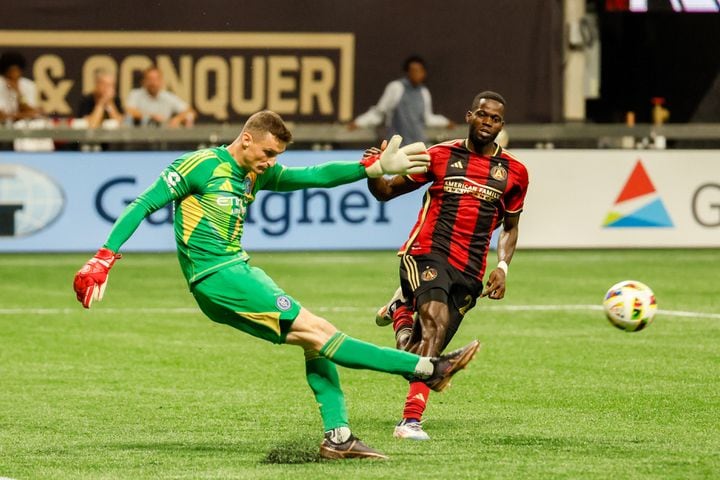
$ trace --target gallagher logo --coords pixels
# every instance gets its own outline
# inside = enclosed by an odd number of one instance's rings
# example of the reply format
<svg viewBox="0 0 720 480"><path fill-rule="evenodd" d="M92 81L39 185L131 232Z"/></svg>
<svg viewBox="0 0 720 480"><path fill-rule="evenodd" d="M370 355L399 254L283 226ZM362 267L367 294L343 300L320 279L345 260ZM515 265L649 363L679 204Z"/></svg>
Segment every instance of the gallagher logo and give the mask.
<svg viewBox="0 0 720 480"><path fill-rule="evenodd" d="M15 237L28 236L41 230L49 225L60 216L64 207L64 194L60 186L44 173L22 165L12 164L0 164L0 237Z"/></svg>
<svg viewBox="0 0 720 480"><path fill-rule="evenodd" d="M607 228L646 227L670 227L674 226L661 199L640 160L639 159L616 200L613 207L604 220L603 226Z"/></svg>

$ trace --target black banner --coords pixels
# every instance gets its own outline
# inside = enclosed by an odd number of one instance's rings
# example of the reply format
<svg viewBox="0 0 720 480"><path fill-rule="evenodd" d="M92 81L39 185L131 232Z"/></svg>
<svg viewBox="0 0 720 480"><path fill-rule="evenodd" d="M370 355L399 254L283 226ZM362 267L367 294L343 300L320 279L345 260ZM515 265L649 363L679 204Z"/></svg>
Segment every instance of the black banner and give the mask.
<svg viewBox="0 0 720 480"><path fill-rule="evenodd" d="M45 112L71 117L82 94L92 90L92 73L100 67L117 75L120 99L138 85L141 70L155 62L163 72L168 88L193 105L204 121L236 121L261 108L273 108L291 121L348 121L377 102L387 82L402 76L402 60L411 53L423 56L429 66L428 86L433 95L434 110L460 122L474 95L481 90L497 90L508 99L508 121L521 122L559 121L561 113L561 10L559 2L539 0L479 1L467 0L395 2L364 0L358 2L254 0L239 2L113 2L99 6L94 1L70 0L51 5L42 0L26 0L3 12L0 50L19 50L30 60L26 75L36 80Z"/></svg>

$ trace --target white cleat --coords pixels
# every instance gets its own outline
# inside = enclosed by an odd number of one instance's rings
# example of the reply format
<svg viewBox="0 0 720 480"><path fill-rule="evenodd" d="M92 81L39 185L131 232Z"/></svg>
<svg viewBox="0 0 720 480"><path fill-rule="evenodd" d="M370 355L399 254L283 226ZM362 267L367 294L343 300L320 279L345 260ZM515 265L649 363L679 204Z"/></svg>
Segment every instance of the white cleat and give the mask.
<svg viewBox="0 0 720 480"><path fill-rule="evenodd" d="M430 440L429 436L423 429L422 422L414 421L408 421L404 419L395 427L393 435L395 438L421 441Z"/></svg>
<svg viewBox="0 0 720 480"><path fill-rule="evenodd" d="M385 305L378 310L376 315L375 322L377 326L385 326L393 323L391 308L396 302L404 302L405 300L403 296L401 287L398 288L393 295L386 305Z"/></svg>

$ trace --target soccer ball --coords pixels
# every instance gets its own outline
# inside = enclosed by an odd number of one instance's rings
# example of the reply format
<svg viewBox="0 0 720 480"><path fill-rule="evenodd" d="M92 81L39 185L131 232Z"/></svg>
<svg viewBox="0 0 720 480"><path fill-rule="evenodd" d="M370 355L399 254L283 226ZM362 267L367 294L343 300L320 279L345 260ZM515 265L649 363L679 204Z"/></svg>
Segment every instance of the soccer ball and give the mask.
<svg viewBox="0 0 720 480"><path fill-rule="evenodd" d="M630 332L640 331L651 323L656 312L657 308L655 296L651 289L646 285L638 281L626 280L613 285L607 292L603 301L603 306L608 320L616 327L622 330Z"/></svg>

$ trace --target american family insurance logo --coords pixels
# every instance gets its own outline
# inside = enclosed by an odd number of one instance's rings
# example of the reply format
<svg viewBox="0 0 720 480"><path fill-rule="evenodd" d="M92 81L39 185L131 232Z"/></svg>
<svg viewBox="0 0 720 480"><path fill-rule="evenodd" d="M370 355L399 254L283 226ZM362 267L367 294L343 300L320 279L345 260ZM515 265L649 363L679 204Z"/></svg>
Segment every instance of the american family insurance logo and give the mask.
<svg viewBox="0 0 720 480"><path fill-rule="evenodd" d="M604 220L603 227L608 228L620 228L635 227L658 228L674 226L660 197L640 160L639 159L616 200L613 207Z"/></svg>

